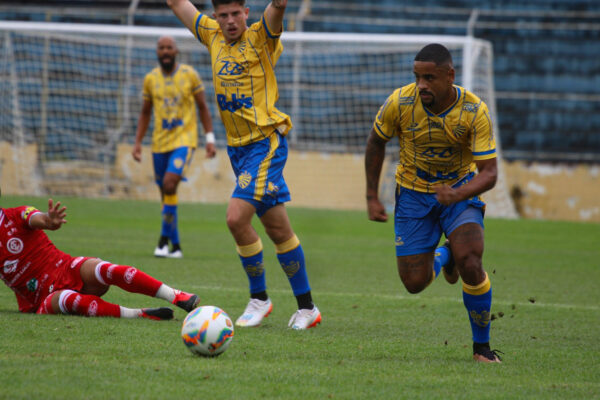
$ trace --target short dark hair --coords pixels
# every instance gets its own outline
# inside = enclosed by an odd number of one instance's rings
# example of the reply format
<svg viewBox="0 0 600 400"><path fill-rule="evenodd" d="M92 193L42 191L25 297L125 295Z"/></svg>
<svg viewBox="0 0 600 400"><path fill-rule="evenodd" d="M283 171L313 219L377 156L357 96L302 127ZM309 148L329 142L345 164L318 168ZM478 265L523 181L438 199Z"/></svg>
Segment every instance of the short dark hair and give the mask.
<svg viewBox="0 0 600 400"><path fill-rule="evenodd" d="M440 44L436 43L432 43L427 45L420 50L415 57L414 61L432 62L439 66L445 65L452 66L453 64L452 57L450 53L446 47Z"/></svg>
<svg viewBox="0 0 600 400"><path fill-rule="evenodd" d="M212 0L213 7L215 8L220 5L235 3L236 3L242 6L245 6L245 0Z"/></svg>

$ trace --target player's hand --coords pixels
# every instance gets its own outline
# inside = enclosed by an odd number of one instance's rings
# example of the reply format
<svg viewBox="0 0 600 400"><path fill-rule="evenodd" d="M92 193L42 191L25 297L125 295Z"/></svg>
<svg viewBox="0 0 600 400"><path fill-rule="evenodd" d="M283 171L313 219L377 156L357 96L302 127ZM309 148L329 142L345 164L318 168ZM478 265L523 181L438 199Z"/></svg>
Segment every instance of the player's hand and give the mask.
<svg viewBox="0 0 600 400"><path fill-rule="evenodd" d="M379 222L387 222L388 218L384 205L377 199L367 199L368 216L369 220Z"/></svg>
<svg viewBox="0 0 600 400"><path fill-rule="evenodd" d="M457 202L460 201L459 195L458 195L457 191L448 185L444 184L442 185L438 185L433 187L436 193L436 198L438 202L444 205L448 206Z"/></svg>
<svg viewBox="0 0 600 400"><path fill-rule="evenodd" d="M206 158L214 158L216 155L216 147L214 143L207 143L205 147L206 151Z"/></svg>
<svg viewBox="0 0 600 400"><path fill-rule="evenodd" d="M132 152L132 156L135 161L140 162L141 162L142 158L142 152L141 145L137 144L135 144L133 149Z"/></svg>
<svg viewBox="0 0 600 400"><path fill-rule="evenodd" d="M47 215L48 217L46 223L46 229L51 230L55 230L61 227L63 223L67 223L66 218L65 220L66 214L66 207L61 207L60 201L57 201L55 205L52 199L48 199L48 210Z"/></svg>

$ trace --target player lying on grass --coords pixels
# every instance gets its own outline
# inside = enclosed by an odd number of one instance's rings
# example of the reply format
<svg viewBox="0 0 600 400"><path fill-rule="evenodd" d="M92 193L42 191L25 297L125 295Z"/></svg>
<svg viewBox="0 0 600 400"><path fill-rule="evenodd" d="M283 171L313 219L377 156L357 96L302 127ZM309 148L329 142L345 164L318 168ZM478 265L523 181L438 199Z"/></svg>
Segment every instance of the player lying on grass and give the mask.
<svg viewBox="0 0 600 400"><path fill-rule="evenodd" d="M127 318L146 318L158 320L173 319L173 310L167 307L134 309L124 307L104 301L99 297L106 293L111 285L115 285L129 292L142 294L163 299L187 311L191 311L199 302L198 296L174 289L133 267L115 264L97 258L75 257L58 250L43 230L56 230L66 223L66 207L61 207L61 203L48 199L48 212L42 212L33 207L23 206L12 208L0 208L0 278L15 292L20 312L44 314L69 314L89 316L105 316Z"/></svg>

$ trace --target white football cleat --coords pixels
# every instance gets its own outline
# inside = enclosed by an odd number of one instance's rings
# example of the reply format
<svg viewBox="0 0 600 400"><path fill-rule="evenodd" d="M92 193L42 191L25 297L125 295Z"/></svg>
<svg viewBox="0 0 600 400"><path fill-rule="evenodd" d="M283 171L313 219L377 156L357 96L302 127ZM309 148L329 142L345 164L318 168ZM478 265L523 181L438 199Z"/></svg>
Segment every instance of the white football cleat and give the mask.
<svg viewBox="0 0 600 400"><path fill-rule="evenodd" d="M168 258L174 258L179 259L183 258L183 254L181 250L176 250L172 252L169 252L167 255Z"/></svg>
<svg viewBox="0 0 600 400"><path fill-rule="evenodd" d="M321 322L321 313L315 305L312 309L300 309L295 312L292 316L288 324L288 326L295 330L303 330L314 327Z"/></svg>
<svg viewBox="0 0 600 400"><path fill-rule="evenodd" d="M154 256L157 257L166 257L170 254L169 253L168 245L166 245L162 247L157 246L154 251Z"/></svg>
<svg viewBox="0 0 600 400"><path fill-rule="evenodd" d="M266 318L271 312L273 307L272 303L270 299L264 301L257 299L250 299L249 303L241 316L236 320L235 325L241 327L252 327L259 326L264 318Z"/></svg>

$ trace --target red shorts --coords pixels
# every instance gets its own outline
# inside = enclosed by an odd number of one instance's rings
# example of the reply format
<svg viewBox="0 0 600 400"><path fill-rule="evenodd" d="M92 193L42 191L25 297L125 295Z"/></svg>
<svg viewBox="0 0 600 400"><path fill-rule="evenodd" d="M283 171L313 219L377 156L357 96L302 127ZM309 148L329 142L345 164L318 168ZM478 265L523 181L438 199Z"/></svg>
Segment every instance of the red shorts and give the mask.
<svg viewBox="0 0 600 400"><path fill-rule="evenodd" d="M61 272L49 286L47 290L51 293L45 297L42 301L36 312L38 314L54 314L51 305L52 297L60 290L68 289L79 292L83 288L84 283L81 277L80 270L83 263L93 257L78 257L72 259L72 261L66 265Z"/></svg>

